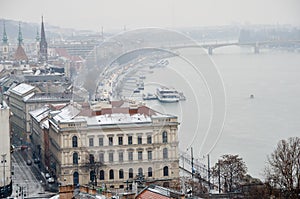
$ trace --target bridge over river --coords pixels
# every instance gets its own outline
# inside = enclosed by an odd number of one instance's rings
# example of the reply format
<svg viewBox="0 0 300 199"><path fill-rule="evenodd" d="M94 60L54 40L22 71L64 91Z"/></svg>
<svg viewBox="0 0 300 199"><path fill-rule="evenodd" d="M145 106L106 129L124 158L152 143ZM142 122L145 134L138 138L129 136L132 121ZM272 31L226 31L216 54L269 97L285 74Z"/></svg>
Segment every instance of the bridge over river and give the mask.
<svg viewBox="0 0 300 199"><path fill-rule="evenodd" d="M216 43L202 44L196 45L198 44L177 45L171 46L168 48L173 49L190 48L197 47L201 47L207 49L209 55L211 55L213 54L213 50L217 48L229 46L252 46L254 49L254 53L259 53L259 49L262 47L266 47L274 45L300 45L300 40L269 40L271 41L267 41L247 42L234 42Z"/></svg>

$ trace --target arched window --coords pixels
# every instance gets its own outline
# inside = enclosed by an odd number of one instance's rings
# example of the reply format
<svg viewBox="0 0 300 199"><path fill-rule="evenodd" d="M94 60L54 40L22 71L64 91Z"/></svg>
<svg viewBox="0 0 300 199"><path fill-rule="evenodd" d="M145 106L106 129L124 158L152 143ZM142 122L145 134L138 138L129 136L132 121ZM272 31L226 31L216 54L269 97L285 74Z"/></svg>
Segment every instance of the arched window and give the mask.
<svg viewBox="0 0 300 199"><path fill-rule="evenodd" d="M163 159L168 159L168 150L169 149L165 148L163 150Z"/></svg>
<svg viewBox="0 0 300 199"><path fill-rule="evenodd" d="M73 175L73 183L76 187L79 183L79 176L78 172L74 172Z"/></svg>
<svg viewBox="0 0 300 199"><path fill-rule="evenodd" d="M167 143L168 142L168 138L167 133L165 130L162 135L162 139L163 143Z"/></svg>
<svg viewBox="0 0 300 199"><path fill-rule="evenodd" d="M129 178L133 178L133 169L131 167L129 170Z"/></svg>
<svg viewBox="0 0 300 199"><path fill-rule="evenodd" d="M78 162L78 154L79 153L75 152L73 154L73 164L76 164L77 166Z"/></svg>
<svg viewBox="0 0 300 199"><path fill-rule="evenodd" d="M100 180L104 180L105 179L105 175L104 170L100 170L100 174L99 178Z"/></svg>
<svg viewBox="0 0 300 199"><path fill-rule="evenodd" d="M73 148L78 147L78 141L77 136L73 136L72 139L72 146Z"/></svg>
<svg viewBox="0 0 300 199"><path fill-rule="evenodd" d="M90 181L93 182L94 182L95 178L95 171L93 170L91 171L90 172Z"/></svg>
<svg viewBox="0 0 300 199"><path fill-rule="evenodd" d="M89 154L89 160L90 164L94 164L95 163L94 159L94 155L93 154Z"/></svg>
<svg viewBox="0 0 300 199"><path fill-rule="evenodd" d="M163 176L169 176L169 171L168 166L165 166L163 169Z"/></svg>
<svg viewBox="0 0 300 199"><path fill-rule="evenodd" d="M120 169L119 172L119 179L123 179L124 177L124 173L123 169Z"/></svg>
<svg viewBox="0 0 300 199"><path fill-rule="evenodd" d="M148 177L152 177L152 167L149 167L148 170Z"/></svg>
<svg viewBox="0 0 300 199"><path fill-rule="evenodd" d="M141 176L143 175L143 170L144 169L140 168L138 170L138 175Z"/></svg>
<svg viewBox="0 0 300 199"><path fill-rule="evenodd" d="M109 172L109 179L114 179L114 171L111 169Z"/></svg>

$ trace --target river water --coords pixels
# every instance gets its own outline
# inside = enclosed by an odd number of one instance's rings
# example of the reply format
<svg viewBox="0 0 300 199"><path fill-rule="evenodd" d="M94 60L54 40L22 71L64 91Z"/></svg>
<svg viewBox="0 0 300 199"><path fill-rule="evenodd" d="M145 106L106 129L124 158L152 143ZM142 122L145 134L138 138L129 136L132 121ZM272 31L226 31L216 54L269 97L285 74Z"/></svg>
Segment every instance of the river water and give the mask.
<svg viewBox="0 0 300 199"><path fill-rule="evenodd" d="M205 61L201 64L207 64L207 58L211 59L223 79L226 97L226 116L223 130L218 134L209 134L211 126L209 122L212 115L211 97L206 85L200 75L195 73L191 64L178 57L170 58L168 67L154 69L154 73L146 73L150 70L144 70L145 77L145 92L154 92L158 86L174 87L179 91L183 91L188 100L177 103L166 104L155 101L146 101L147 105L161 112L177 115L180 123L179 132L179 145L181 151L188 151L193 146L195 158L207 162L208 152L213 166L219 157L224 154L238 154L246 163L249 174L255 177L263 178L264 167L267 160L267 155L271 154L279 140L300 135L300 53L276 50L263 50L258 54L254 54L252 48L230 47L219 48L215 49L213 55L208 57L206 53L192 55L196 56L202 56ZM250 98L251 94L255 98Z"/></svg>

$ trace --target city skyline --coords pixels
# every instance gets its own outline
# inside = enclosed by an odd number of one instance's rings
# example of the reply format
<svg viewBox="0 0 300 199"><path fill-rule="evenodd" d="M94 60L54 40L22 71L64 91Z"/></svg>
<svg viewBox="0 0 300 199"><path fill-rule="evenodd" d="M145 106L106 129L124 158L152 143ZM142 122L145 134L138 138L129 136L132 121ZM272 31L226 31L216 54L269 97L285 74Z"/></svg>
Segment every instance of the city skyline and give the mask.
<svg viewBox="0 0 300 199"><path fill-rule="evenodd" d="M296 26L300 26L300 17L297 8L300 8L300 2L295 0L282 1L280 0L273 1L267 0L262 3L258 0L252 1L246 1L230 0L224 1L212 0L214 1L203 0L199 1L193 0L186 2L174 0L170 0L161 2L157 0L151 1L139 0L119 1L115 0L111 1L104 0L98 1L92 0L75 2L73 1L45 1L31 0L27 1L5 0L0 0L0 18L39 23L43 14L46 23L67 28L81 29L100 31L102 26L106 30L112 30L125 28L132 29L146 27L157 27L170 28L225 25L240 24L290 24Z"/></svg>

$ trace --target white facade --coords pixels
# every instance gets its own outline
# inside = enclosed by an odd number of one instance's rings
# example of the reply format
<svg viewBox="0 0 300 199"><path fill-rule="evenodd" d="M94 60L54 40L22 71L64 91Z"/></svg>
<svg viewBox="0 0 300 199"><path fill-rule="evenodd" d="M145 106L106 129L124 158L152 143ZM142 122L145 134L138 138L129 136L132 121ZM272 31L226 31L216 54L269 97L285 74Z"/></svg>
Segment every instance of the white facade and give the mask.
<svg viewBox="0 0 300 199"><path fill-rule="evenodd" d="M10 111L9 107L4 103L6 102L2 102L1 104L0 102L0 138L1 136L0 143L0 187L7 186L11 183L11 153L10 148L11 150L10 140L10 136L9 121Z"/></svg>

